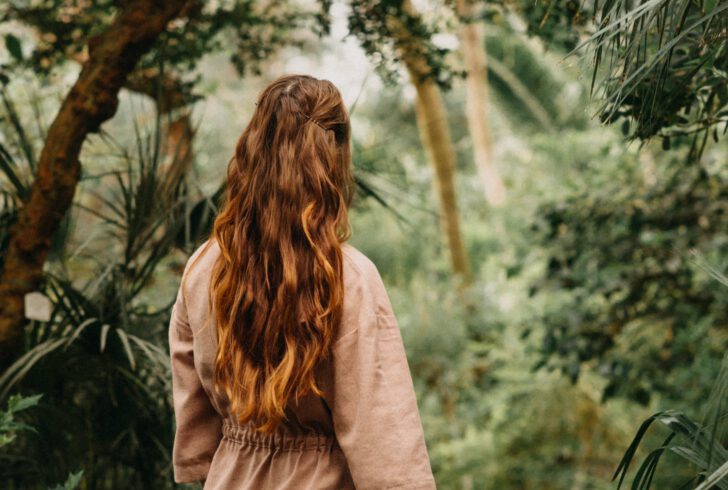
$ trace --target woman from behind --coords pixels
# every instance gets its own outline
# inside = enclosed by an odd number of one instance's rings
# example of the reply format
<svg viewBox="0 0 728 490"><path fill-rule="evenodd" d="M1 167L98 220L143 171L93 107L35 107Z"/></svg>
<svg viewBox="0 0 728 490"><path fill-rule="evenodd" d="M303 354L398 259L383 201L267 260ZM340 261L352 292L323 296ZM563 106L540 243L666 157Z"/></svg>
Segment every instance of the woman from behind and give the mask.
<svg viewBox="0 0 728 490"><path fill-rule="evenodd" d="M169 335L176 430L173 452L175 482L203 481L205 490L272 489L435 489L411 377L397 322L377 267L348 241L351 234L347 215L354 193L349 117L339 92L331 82L303 75L287 75L274 81L260 93L254 114L239 140L227 173L226 195L210 236L187 261L170 322Z"/></svg>

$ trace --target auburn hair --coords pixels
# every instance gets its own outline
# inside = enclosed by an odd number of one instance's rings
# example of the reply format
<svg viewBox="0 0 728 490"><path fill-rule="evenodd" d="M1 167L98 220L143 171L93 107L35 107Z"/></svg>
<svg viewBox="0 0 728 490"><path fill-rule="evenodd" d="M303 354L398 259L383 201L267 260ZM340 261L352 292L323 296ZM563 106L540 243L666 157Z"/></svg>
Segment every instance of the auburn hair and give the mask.
<svg viewBox="0 0 728 490"><path fill-rule="evenodd" d="M253 116L237 142L234 156L228 165L226 188L221 208L214 222L211 237L219 244L220 251L212 270L209 299L216 325L218 341L214 367L214 385L216 390L227 395L231 410L241 423L250 422L258 431L272 432L284 418L287 405L309 393L325 396L315 377L315 368L330 355L331 345L342 316L343 294L343 258L341 244L351 237L348 213L354 189L351 159L349 115L339 92L331 82L304 75L287 75L274 80L259 94Z"/></svg>

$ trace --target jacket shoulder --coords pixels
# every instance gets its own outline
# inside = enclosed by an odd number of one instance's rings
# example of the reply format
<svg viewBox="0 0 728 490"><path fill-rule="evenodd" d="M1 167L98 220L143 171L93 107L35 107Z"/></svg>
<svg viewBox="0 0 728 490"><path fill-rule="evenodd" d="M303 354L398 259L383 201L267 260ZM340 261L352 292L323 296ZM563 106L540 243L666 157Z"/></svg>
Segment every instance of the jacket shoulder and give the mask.
<svg viewBox="0 0 728 490"><path fill-rule="evenodd" d="M208 239L195 249L186 262L183 274L182 281L183 290L186 300L194 302L194 298L199 297L201 292L206 292L209 284L210 274L216 260L220 253L219 245L212 239Z"/></svg>
<svg viewBox="0 0 728 490"><path fill-rule="evenodd" d="M388 317L392 314L392 307L386 289L379 271L374 262L363 253L349 244L345 244L341 249L345 257L344 264L344 315L343 324L340 333L340 338L362 327L366 329L376 323L376 316L381 315Z"/></svg>
<svg viewBox="0 0 728 490"><path fill-rule="evenodd" d="M346 275L347 270L351 275L360 279L370 278L372 274L378 275L378 271L375 264L361 251L349 243L346 242L342 244L342 253L344 257L344 270Z"/></svg>

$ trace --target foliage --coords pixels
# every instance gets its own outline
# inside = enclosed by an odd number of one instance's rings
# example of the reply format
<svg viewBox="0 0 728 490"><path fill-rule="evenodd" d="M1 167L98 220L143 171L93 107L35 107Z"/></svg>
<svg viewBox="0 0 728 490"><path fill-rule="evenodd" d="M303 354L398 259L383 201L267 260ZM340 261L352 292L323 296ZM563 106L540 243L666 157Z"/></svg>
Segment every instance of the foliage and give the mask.
<svg viewBox="0 0 728 490"><path fill-rule="evenodd" d="M656 135L662 136L666 146L670 145L670 136L694 135L694 154L700 154L704 143L697 136L706 139L710 134L716 141L728 126L728 45L726 38L728 23L728 2L713 0L618 0L594 3L597 16L597 29L589 40L595 63L592 87L596 83L597 75L603 66L608 73L601 83L603 101L599 110L602 121L613 122L622 116L635 123L630 131L630 138L647 139Z"/></svg>
<svg viewBox="0 0 728 490"><path fill-rule="evenodd" d="M579 45L581 31L586 29L592 17L588 11L585 3L591 3L575 0L540 0L536 1L528 0L515 1L511 7L525 20L529 35L537 36L545 40L548 45L560 51L571 51Z"/></svg>
<svg viewBox="0 0 728 490"><path fill-rule="evenodd" d="M48 490L73 490L79 487L81 483L83 475L83 470L79 470L78 472L69 474L69 475L65 482L61 485L56 485Z"/></svg>
<svg viewBox="0 0 728 490"><path fill-rule="evenodd" d="M25 438L3 452L13 463L4 465L0 477L5 488L36 488L65 477L79 466L84 468L84 484L91 488L156 488L169 484L168 468L173 431L168 373L169 359L164 346L170 304L160 307L144 301L144 292L154 285L157 271L174 252L183 230L197 230L186 208L196 209L197 199L185 183L185 173L172 172L160 149L159 126L146 133L137 129L133 154L106 133L97 143L107 152L107 159L123 164L107 174L83 176L82 192L75 201L76 211L86 214L84 221L71 217L58 256L47 272L43 291L52 307L49 321L33 320L26 331L26 352L0 376L0 400L17 391L45 393L42 404L28 418L41 436ZM84 227L90 223L101 242L95 242ZM15 164L2 169L18 169L17 152L6 151L16 160ZM71 488L80 476L71 475L65 484ZM77 276L80 264L92 273ZM6 185L3 190L11 195L16 189ZM83 241L73 250L68 250L80 237ZM188 233L184 235L195 242L199 237Z"/></svg>
<svg viewBox="0 0 728 490"><path fill-rule="evenodd" d="M0 448L4 447L15 440L18 432L25 430L34 430L29 425L15 420L16 414L36 405L42 396L41 394L25 397L15 394L8 399L7 409L0 414Z"/></svg>
<svg viewBox="0 0 728 490"><path fill-rule="evenodd" d="M213 2L193 1L186 11L186 17L172 22L156 43L156 48L142 59L127 83L130 88L159 99L170 108L183 106L201 97L194 87L202 77L197 70L199 62L203 56L222 51L227 52L233 65L241 75L248 73L259 74L261 65L280 47L286 45L304 46L307 38L303 33L326 34L329 28L327 12L315 8L305 9L297 2L261 2L252 0ZM26 57L18 36L7 34L5 40L12 49L15 67L29 68L41 76L47 76L55 68L70 60L82 62L86 59L88 41L112 22L117 2L110 0L71 3L52 0L33 2L25 0L12 0L0 7L0 22L16 21L33 29L36 38Z"/></svg>
<svg viewBox="0 0 728 490"><path fill-rule="evenodd" d="M8 407L4 412L0 413L0 449L16 440L18 432L27 430L37 432L34 428L22 422L15 420L16 414L24 411L31 407L36 406L43 395L39 394L31 396L24 397L19 394L14 394L8 398ZM83 469L75 473L71 473L63 485L55 485L51 490L72 490L78 487L81 481L83 474Z"/></svg>
<svg viewBox="0 0 728 490"><path fill-rule="evenodd" d="M728 290L711 286L713 279L697 265L688 252L695 249L710 263L722 268L727 246L723 235L728 195L724 172L701 166L687 168L674 160L649 182L639 167L625 165L613 179L613 184L585 190L567 199L543 206L535 226L547 253L548 267L542 283L534 286L534 293L554 288L568 295L567 303L543 315L546 328L543 344L544 361L576 378L584 362L594 360L597 369L610 380L604 391L606 397L623 394L646 404L652 393L683 389L666 376L675 367L711 358L713 377L727 340L718 333L728 325Z"/></svg>
<svg viewBox="0 0 728 490"><path fill-rule="evenodd" d="M702 423L692 420L679 411L669 410L656 413L643 422L625 453L614 475L614 479L619 478L618 489L621 487L637 449L646 433L654 423L658 423L670 431L661 446L651 451L642 463L637 471L632 488L649 489L664 455L669 452L675 454L683 461L695 466L699 471L682 488L692 484L701 490L711 488L728 489L728 445L725 440L728 435L728 404L728 355L724 359L723 368L716 381L709 400L705 405L705 417ZM662 471L670 473L670 469Z"/></svg>
<svg viewBox="0 0 728 490"><path fill-rule="evenodd" d="M725 28L728 24L728 4L719 0L613 0L588 2L540 0L506 3L509 7L524 18L529 33L539 37L556 50L569 50L570 54L588 50L593 60L591 86L592 94L597 95L598 113L603 122L614 123L621 120L623 132L631 139L647 140L657 135L666 149L686 139L694 145L690 156L693 161L701 154L709 137L717 142L728 127L728 92L726 83L728 75L728 53Z"/></svg>
<svg viewBox="0 0 728 490"><path fill-rule="evenodd" d="M436 83L444 88L450 88L454 79L463 76L464 72L455 70L447 64L446 56L450 50L434 43L432 38L438 31L437 21L428 22L420 15L414 15L403 7L404 0L375 1L371 0L350 0L351 7L348 17L349 32L358 39L366 54L370 57L382 79L390 84L395 84L399 79L396 69L401 60L398 51L402 42L395 34L388 19L394 17L399 19L411 37L408 42L413 49L417 49L422 57L427 61L430 70L423 78L432 78Z"/></svg>
<svg viewBox="0 0 728 490"><path fill-rule="evenodd" d="M504 24L490 26L487 32L486 41L490 87L494 94L494 102L509 111L509 116L517 122L522 122L542 131L550 131L567 127L585 128L587 121L586 113L583 108L587 102L587 93L580 84L564 80L564 74L554 69L548 57L531 46L525 36Z"/></svg>

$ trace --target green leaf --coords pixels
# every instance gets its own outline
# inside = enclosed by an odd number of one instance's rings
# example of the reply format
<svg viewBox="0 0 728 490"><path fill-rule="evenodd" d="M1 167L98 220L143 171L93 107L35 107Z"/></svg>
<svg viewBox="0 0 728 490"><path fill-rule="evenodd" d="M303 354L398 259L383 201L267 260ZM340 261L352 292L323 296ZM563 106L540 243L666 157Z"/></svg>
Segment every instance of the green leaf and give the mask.
<svg viewBox="0 0 728 490"><path fill-rule="evenodd" d="M22 61L23 57L21 44L18 38L11 34L6 34L5 39L5 44L8 51L11 55L14 58L18 61Z"/></svg>
<svg viewBox="0 0 728 490"><path fill-rule="evenodd" d="M78 472L70 474L64 485L64 490L72 490L78 487L81 481L83 474L83 470L79 470Z"/></svg>
<svg viewBox="0 0 728 490"><path fill-rule="evenodd" d="M83 474L83 470L79 470L78 472L74 473L70 473L66 481L62 485L58 484L54 486L49 488L48 490L73 490L77 488L81 481Z"/></svg>
<svg viewBox="0 0 728 490"><path fill-rule="evenodd" d="M118 328L115 330L118 336L121 341L127 356L130 365L133 371L135 369L136 365L134 354L133 354L129 340L125 331L120 328Z"/></svg>
<svg viewBox="0 0 728 490"><path fill-rule="evenodd" d="M39 394L28 397L22 397L16 394L9 398L8 403L10 412L16 412L24 410L30 407L35 406L43 395L44 394Z"/></svg>
<svg viewBox="0 0 728 490"><path fill-rule="evenodd" d="M728 477L728 460L723 465L710 475L706 479L700 486L694 490L708 490L712 486L723 480Z"/></svg>

